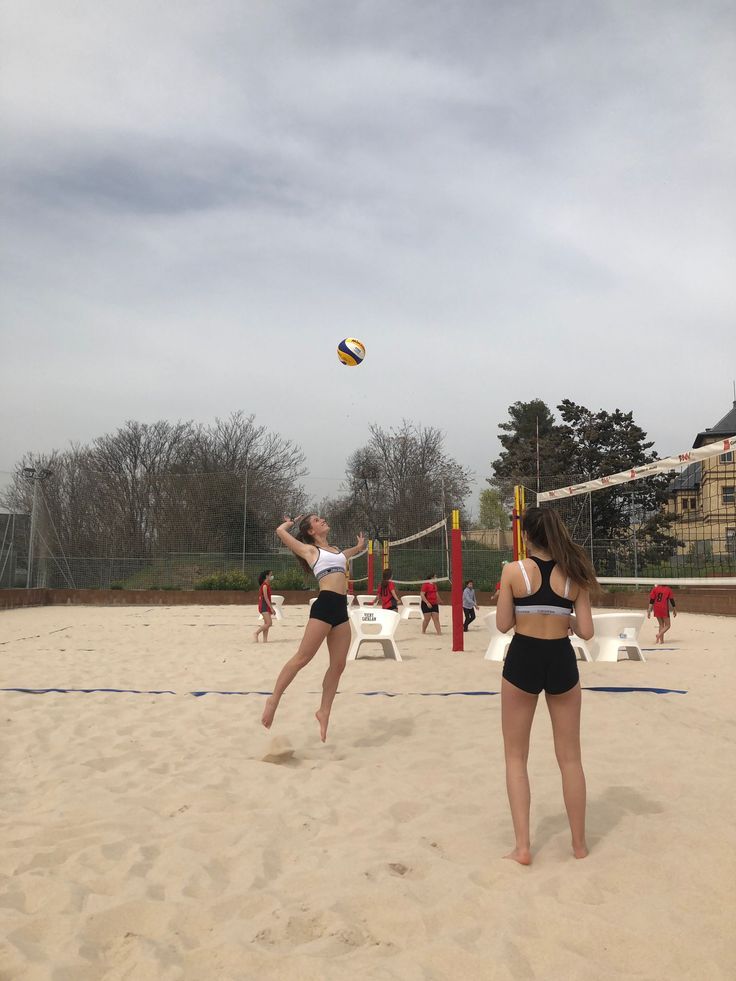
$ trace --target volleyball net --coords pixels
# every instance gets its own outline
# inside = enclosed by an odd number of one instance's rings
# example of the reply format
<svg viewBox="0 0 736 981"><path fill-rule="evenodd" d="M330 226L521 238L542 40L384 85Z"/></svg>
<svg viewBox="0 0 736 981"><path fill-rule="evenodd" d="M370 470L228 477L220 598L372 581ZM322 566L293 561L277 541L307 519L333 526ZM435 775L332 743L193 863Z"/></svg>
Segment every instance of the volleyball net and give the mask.
<svg viewBox="0 0 736 981"><path fill-rule="evenodd" d="M350 562L350 578L355 593L365 590L373 592L382 578L383 570L390 569L392 581L401 589L419 585L430 578L435 578L440 582L449 582L451 574L447 520L442 518L432 525L417 532L392 540L370 540L365 552Z"/></svg>
<svg viewBox="0 0 736 981"><path fill-rule="evenodd" d="M641 466L591 480L554 479L541 491L524 487L525 503L556 508L576 542L589 552L600 581L603 585L642 586L663 582L686 586L736 586L736 464L734 460L735 439L728 438Z"/></svg>

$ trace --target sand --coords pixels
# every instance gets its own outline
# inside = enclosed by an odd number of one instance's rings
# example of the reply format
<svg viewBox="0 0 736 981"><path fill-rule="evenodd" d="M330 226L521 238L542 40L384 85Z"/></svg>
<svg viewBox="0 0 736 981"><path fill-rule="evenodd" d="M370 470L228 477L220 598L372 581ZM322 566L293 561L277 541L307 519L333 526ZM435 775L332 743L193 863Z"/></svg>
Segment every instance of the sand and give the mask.
<svg viewBox="0 0 736 981"><path fill-rule="evenodd" d="M0 688L121 688L143 693L0 693L2 808L0 819L0 980L5 981L268 979L440 981L447 979L728 979L735 977L736 800L736 620L680 614L663 649L649 650L647 663L580 664L582 684L684 688L688 694L583 692L583 746L588 788L589 858L573 860L546 709L540 700L531 740L533 864L527 869L500 858L513 844L505 791L499 695L432 697L419 692L499 691L501 665L483 660L488 635L479 620L466 636L466 653L453 656L448 635L421 637L417 620L401 624L398 636L403 664L373 656L348 664L324 746L313 717L327 654L322 651L288 691L270 733L260 727L261 694L193 696L195 690L267 692L301 635L307 607L290 607L267 645L253 645L253 608L41 608L0 613ZM653 648L654 626L646 627L645 646Z"/></svg>

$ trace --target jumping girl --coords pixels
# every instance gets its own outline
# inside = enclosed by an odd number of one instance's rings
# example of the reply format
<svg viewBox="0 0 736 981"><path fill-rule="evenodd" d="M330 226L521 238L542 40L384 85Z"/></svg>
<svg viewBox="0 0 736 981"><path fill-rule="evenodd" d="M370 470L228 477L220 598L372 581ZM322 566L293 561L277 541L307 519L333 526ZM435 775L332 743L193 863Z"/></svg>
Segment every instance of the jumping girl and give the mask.
<svg viewBox="0 0 736 981"><path fill-rule="evenodd" d="M495 624L503 632L516 627L504 664L502 686L502 725L506 765L506 783L516 841L515 848L506 857L525 865L531 864L530 835L530 789L527 768L531 727L540 692L544 690L553 730L555 751L562 778L563 795L571 831L573 855L580 859L588 854L585 835L586 784L581 760L580 737L581 691L576 657L569 640L570 628L582 639L592 639L593 629L590 595L597 593L597 580L588 554L571 539L566 527L555 510L534 507L527 510L521 522L528 558L507 565L502 572Z"/></svg>
<svg viewBox="0 0 736 981"><path fill-rule="evenodd" d="M347 589L347 560L364 550L364 538L362 533L358 534L356 545L341 552L328 544L327 536L330 529L325 519L314 514L299 516L293 521L287 516L276 530L277 536L295 555L305 571L313 573L318 580L319 594L312 606L302 640L297 652L283 667L277 679L272 695L267 699L261 722L266 728L270 728L282 695L301 669L310 662L326 638L330 663L323 680L321 705L316 714L320 729L321 740L325 742L331 709L341 675L344 670L351 637L346 597ZM296 525L299 529L295 537L288 530Z"/></svg>
<svg viewBox="0 0 736 981"><path fill-rule="evenodd" d="M268 641L268 632L272 624L272 617L275 611L271 602L271 588L270 584L273 578L273 574L270 570L266 570L260 573L259 578L258 612L263 618L263 625L258 627L253 635L253 639L257 642L260 634L262 633L264 643Z"/></svg>

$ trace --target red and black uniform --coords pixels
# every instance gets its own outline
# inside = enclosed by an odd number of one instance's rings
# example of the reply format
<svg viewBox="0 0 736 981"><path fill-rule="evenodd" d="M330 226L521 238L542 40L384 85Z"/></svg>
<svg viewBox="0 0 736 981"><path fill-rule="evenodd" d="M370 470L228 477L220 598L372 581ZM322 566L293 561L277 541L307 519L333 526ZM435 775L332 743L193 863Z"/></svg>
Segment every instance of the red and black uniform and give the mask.
<svg viewBox="0 0 736 981"><path fill-rule="evenodd" d="M397 602L392 593L395 588L394 582L390 580L386 582L381 581L375 595L380 598L381 608L395 611L399 608Z"/></svg>
<svg viewBox="0 0 736 981"><path fill-rule="evenodd" d="M271 613L272 609L271 602L271 589L268 582L264 581L259 588L258 605L258 612L262 614L265 613Z"/></svg>
<svg viewBox="0 0 736 981"><path fill-rule="evenodd" d="M422 594L421 609L424 614L439 612L438 601L438 593L436 584L430 580L422 584L421 590Z"/></svg>
<svg viewBox="0 0 736 981"><path fill-rule="evenodd" d="M670 614L670 607L675 608L675 602L672 590L667 586L656 585L650 592L649 602L652 607L652 611L657 619L667 619Z"/></svg>

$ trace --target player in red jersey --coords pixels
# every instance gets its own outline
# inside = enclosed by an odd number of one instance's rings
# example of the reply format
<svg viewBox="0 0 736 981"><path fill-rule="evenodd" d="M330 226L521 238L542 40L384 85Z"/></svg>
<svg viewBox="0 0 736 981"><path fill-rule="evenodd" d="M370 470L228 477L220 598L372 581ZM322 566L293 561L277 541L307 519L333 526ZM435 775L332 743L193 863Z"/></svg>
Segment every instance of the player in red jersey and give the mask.
<svg viewBox="0 0 736 981"><path fill-rule="evenodd" d="M258 642L259 635L262 634L264 643L268 641L268 634L273 622L272 618L275 612L271 599L271 582L273 579L273 574L271 570L264 570L259 576L258 612L263 617L263 625L258 627L253 635L254 641Z"/></svg>
<svg viewBox="0 0 736 981"><path fill-rule="evenodd" d="M666 585L659 584L654 586L650 593L647 615L648 620L654 614L658 622L659 627L654 643L663 643L664 634L671 628L670 613L670 605L673 617L677 617L676 605L672 590Z"/></svg>
<svg viewBox="0 0 736 981"><path fill-rule="evenodd" d="M376 591L376 597L372 605L380 605L382 609L398 611L399 599L394 583L391 578L391 569L387 568L383 570L381 582Z"/></svg>
<svg viewBox="0 0 736 981"><path fill-rule="evenodd" d="M436 583L436 573L433 572L426 577L426 581L422 585L420 590L421 602L421 611L423 615L422 634L426 633L427 628L431 622L433 623L436 633L441 634L441 629L439 611L439 596Z"/></svg>

